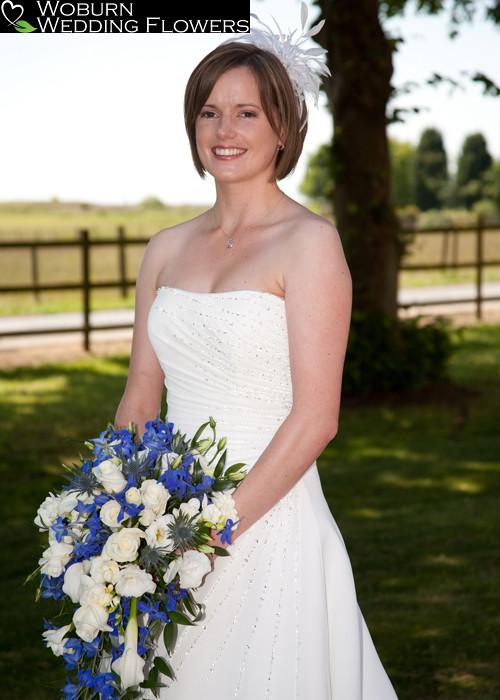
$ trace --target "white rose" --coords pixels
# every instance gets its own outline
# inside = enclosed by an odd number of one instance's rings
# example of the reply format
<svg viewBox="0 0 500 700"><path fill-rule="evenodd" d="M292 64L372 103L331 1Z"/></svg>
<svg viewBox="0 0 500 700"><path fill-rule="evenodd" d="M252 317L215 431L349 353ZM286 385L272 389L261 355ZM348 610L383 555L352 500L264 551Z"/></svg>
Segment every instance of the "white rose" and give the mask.
<svg viewBox="0 0 500 700"><path fill-rule="evenodd" d="M94 475L108 493L119 492L123 491L127 483L127 482L122 473L121 466L116 464L113 460L105 460L92 469Z"/></svg>
<svg viewBox="0 0 500 700"><path fill-rule="evenodd" d="M163 578L166 584L172 581L176 574L179 574L180 584L181 588L196 588L200 586L204 576L211 570L211 563L208 557L204 554L195 550L188 550L180 557L169 565Z"/></svg>
<svg viewBox="0 0 500 700"><path fill-rule="evenodd" d="M140 540L144 535L143 531L138 528L124 528L116 532L112 533L106 542L103 548L103 555L118 562L130 562L136 559L140 544Z"/></svg>
<svg viewBox="0 0 500 700"><path fill-rule="evenodd" d="M93 641L97 635L99 631L113 631L113 628L107 625L108 615L107 611L101 606L90 603L77 608L73 616L73 621L76 633L80 638L89 643Z"/></svg>
<svg viewBox="0 0 500 700"><path fill-rule="evenodd" d="M51 630L47 630L41 634L44 637L46 646L57 656L61 656L65 651L64 646L66 641L65 636L70 629L72 625L64 625L66 626Z"/></svg>
<svg viewBox="0 0 500 700"><path fill-rule="evenodd" d="M86 574L84 564L81 562L77 562L68 567L64 576L64 580L62 588L64 593L71 599L73 603L79 603L82 595L86 588L88 588L94 585L94 581Z"/></svg>
<svg viewBox="0 0 500 700"><path fill-rule="evenodd" d="M101 556L97 556L91 559L90 575L94 582L99 583L111 582L114 576L119 570L119 566L116 561Z"/></svg>
<svg viewBox="0 0 500 700"><path fill-rule="evenodd" d="M71 544L54 542L43 552L42 557L38 562L41 567L41 573L45 574L51 577L57 578L62 574L67 564L70 560L73 549L73 545Z"/></svg>
<svg viewBox="0 0 500 700"><path fill-rule="evenodd" d="M165 511L166 505L170 497L168 490L160 483L153 479L148 479L143 482L140 489L143 503L146 508L153 511L157 515L162 515Z"/></svg>
<svg viewBox="0 0 500 700"><path fill-rule="evenodd" d="M92 582L92 586L85 589L80 600L81 605L93 604L105 608L111 604L113 597L113 591L112 586L106 586L101 583L96 583Z"/></svg>
<svg viewBox="0 0 500 700"><path fill-rule="evenodd" d="M139 597L146 593L154 593L156 589L156 585L151 575L147 572L136 565L132 564L128 564L116 574L113 581L116 591L120 596L131 597Z"/></svg>
<svg viewBox="0 0 500 700"><path fill-rule="evenodd" d="M125 496L125 500L130 504L138 506L142 504L142 498L139 489L135 487L131 487L126 491Z"/></svg>
<svg viewBox="0 0 500 700"><path fill-rule="evenodd" d="M58 516L57 508L59 503L59 498L50 493L37 510L37 515L34 520L35 524L39 527L40 531L46 530L54 524Z"/></svg>
<svg viewBox="0 0 500 700"><path fill-rule="evenodd" d="M118 522L118 517L122 508L120 504L116 500L112 499L103 504L100 510L100 518L103 523L108 526L112 528L116 528L120 527L123 522L129 518L126 516L119 521Z"/></svg>
<svg viewBox="0 0 500 700"><path fill-rule="evenodd" d="M167 549L169 552L174 550L174 545L170 537L169 525L175 521L173 514L168 514L155 519L150 526L146 529L145 534L146 540L149 546L153 548L158 548Z"/></svg>

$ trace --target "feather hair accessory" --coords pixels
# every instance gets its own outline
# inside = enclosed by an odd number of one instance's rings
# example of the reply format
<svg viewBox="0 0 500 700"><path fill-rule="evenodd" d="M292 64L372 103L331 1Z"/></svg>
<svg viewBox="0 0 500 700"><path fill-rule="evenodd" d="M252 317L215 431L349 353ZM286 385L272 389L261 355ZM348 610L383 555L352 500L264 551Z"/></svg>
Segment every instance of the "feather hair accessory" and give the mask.
<svg viewBox="0 0 500 700"><path fill-rule="evenodd" d="M326 63L326 50L320 47L306 48L303 45L321 30L326 20L323 20L305 32L308 15L308 7L303 1L301 7L301 22L302 30L299 36L295 38L297 30L287 33L283 32L274 18L272 18L277 28L277 34L255 14L250 15L262 25L263 29L252 28L250 33L238 37L276 55L286 69L291 81L297 100L299 115L308 96L312 99L316 107L318 102L321 75L331 75Z"/></svg>

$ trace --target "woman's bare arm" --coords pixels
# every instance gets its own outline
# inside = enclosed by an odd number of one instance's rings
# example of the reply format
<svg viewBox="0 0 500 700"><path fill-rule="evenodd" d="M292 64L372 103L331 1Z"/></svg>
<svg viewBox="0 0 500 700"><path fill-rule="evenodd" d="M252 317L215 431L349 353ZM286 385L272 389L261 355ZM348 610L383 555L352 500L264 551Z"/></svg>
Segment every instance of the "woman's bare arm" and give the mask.
<svg viewBox="0 0 500 700"><path fill-rule="evenodd" d="M351 279L337 232L327 221L315 220L298 235L294 235L289 247L290 254L285 268L285 298L288 324L293 400L292 409L264 452L234 494L236 505L241 521L235 534L239 536L279 501L302 476L337 432L343 367L350 322L351 304Z"/></svg>

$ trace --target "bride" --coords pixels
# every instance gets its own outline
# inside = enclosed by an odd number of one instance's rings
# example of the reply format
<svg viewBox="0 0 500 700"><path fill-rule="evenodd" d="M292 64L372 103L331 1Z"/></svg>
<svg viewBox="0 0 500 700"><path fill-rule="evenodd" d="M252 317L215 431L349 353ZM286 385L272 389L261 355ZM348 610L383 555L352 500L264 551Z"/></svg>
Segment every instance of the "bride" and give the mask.
<svg viewBox="0 0 500 700"><path fill-rule="evenodd" d="M149 243L139 273L136 295L136 313L129 377L116 417L116 425L136 424L141 431L145 422L159 413L164 382L167 388L168 420L188 436L211 415L216 420L218 436L227 436L228 463L246 462L248 474L233 495L240 519L228 557L217 558L195 598L205 604L205 618L195 626L182 629L170 661L176 677L159 696L173 700L231 700L395 700L395 693L379 659L357 604L349 560L340 534L324 498L315 461L337 432L343 366L350 321L351 283L339 236L333 225L286 196L277 183L292 171L302 150L307 118L305 99L308 84L315 83L322 64L298 46L292 59L299 70L284 65L273 50L260 49L258 38L222 44L202 60L189 79L185 97L185 121L195 166L200 175L211 174L216 190L215 206L196 218L158 233ZM224 546L214 531L214 544ZM276 47L280 39L268 33Z"/></svg>

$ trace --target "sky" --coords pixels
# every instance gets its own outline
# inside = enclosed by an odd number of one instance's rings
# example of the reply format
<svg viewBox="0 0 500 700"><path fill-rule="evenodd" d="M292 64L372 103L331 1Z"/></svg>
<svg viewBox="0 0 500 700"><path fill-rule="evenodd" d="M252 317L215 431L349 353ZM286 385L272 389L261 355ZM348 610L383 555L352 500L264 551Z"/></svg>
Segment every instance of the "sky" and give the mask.
<svg viewBox="0 0 500 700"><path fill-rule="evenodd" d="M182 107L185 84L192 70L205 54L227 37L214 34L18 34L0 34L0 201L83 201L99 204L130 205L154 195L167 204L212 204L215 189L210 177L202 181L194 170L183 123ZM432 18L410 12L385 24L388 33L406 38L395 58L394 86L413 81L420 85L434 72L462 81L464 88L450 93L449 87L415 89L410 95L399 97L393 106L422 108L420 113L390 127L388 135L416 145L424 128L432 127L441 130L452 169L466 136L479 131L485 136L491 156L500 161L500 98L482 96L482 89L462 76L462 72L482 72L500 84L500 30L481 18L462 29L459 38L449 41L446 15ZM308 157L332 137L332 120L322 96L318 108L310 106L309 127L302 158L294 173L281 183L282 190L303 202L299 189L305 173ZM273 16L284 30L299 26L300 0L251 0L251 10L268 24ZM309 2L311 22L319 11Z"/></svg>

